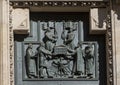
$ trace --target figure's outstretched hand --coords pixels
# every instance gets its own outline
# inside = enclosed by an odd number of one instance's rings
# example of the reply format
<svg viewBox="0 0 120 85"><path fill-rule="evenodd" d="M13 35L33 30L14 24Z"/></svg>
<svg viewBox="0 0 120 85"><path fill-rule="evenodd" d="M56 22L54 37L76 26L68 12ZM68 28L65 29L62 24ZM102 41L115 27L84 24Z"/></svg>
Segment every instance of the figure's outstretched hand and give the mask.
<svg viewBox="0 0 120 85"><path fill-rule="evenodd" d="M49 56L48 55L46 59L48 60L52 60L52 55Z"/></svg>
<svg viewBox="0 0 120 85"><path fill-rule="evenodd" d="M49 57L46 58L48 61L52 59Z"/></svg>

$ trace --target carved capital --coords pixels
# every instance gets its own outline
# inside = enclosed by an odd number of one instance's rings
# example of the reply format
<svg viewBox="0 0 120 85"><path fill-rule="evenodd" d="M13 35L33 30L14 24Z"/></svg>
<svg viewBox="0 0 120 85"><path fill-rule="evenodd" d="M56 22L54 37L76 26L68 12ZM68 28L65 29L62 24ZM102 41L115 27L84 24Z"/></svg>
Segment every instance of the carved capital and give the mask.
<svg viewBox="0 0 120 85"><path fill-rule="evenodd" d="M105 33L106 29L106 21L105 23L107 15L106 10L106 8L91 8L90 11L90 33L93 34L98 34Z"/></svg>
<svg viewBox="0 0 120 85"><path fill-rule="evenodd" d="M14 8L12 13L13 21L13 29L16 34L24 34L29 33L30 26L29 25L29 9L27 8Z"/></svg>

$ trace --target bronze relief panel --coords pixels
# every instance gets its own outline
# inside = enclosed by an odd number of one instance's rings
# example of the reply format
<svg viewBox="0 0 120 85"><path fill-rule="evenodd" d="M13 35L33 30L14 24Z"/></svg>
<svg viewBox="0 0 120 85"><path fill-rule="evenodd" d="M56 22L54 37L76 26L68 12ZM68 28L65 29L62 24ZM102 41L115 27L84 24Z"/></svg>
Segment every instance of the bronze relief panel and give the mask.
<svg viewBox="0 0 120 85"><path fill-rule="evenodd" d="M76 22L68 21L57 22L51 21L49 22L39 22L39 23L41 27L39 28L38 28L41 33L39 33L39 40L40 41L24 42L23 46L24 54L24 59L23 57L25 64L24 62L25 68L25 78L32 79L54 78L77 78L82 78L87 79L96 78L97 75L96 74L97 70L96 65L98 65L97 60L96 60L98 56L98 46L97 42L84 42L83 39L83 33L80 31L83 31L82 22L80 21Z"/></svg>
<svg viewBox="0 0 120 85"><path fill-rule="evenodd" d="M102 77L104 81L105 80L101 74L105 74L105 69L103 68L101 63L104 63L105 60L100 60L105 58L104 51L104 47L103 42L104 44L103 36L99 36L99 38L95 35L89 35L89 20L88 13L31 13L31 19L30 23L31 23L30 33L27 35L15 35L15 43L15 51L16 49L15 58L15 67L16 67L15 71L16 81L16 85L48 85L46 84L53 85L74 85L72 84L81 85L88 85L86 84L93 85L101 85L104 83L99 83Z"/></svg>

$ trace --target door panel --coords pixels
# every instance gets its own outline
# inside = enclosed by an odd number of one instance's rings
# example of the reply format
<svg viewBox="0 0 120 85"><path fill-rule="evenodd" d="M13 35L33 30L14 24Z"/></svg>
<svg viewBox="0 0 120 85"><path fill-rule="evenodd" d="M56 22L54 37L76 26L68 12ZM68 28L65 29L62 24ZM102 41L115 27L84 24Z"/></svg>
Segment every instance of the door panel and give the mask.
<svg viewBox="0 0 120 85"><path fill-rule="evenodd" d="M105 58L105 42L104 35L89 35L89 13L31 13L30 21L31 23L30 34L28 35L15 35L15 69L15 75L16 85L48 85L46 84L53 85L75 85L73 84L80 85L106 85L106 67L103 67L106 61Z"/></svg>

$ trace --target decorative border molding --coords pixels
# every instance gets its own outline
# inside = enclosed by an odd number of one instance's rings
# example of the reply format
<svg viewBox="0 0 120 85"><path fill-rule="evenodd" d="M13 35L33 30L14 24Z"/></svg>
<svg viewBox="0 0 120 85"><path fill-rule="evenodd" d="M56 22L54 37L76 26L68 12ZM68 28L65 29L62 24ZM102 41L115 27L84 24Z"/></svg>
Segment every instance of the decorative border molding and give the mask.
<svg viewBox="0 0 120 85"><path fill-rule="evenodd" d="M108 1L11 1L10 4L11 6L16 7L104 7L109 6L109 5Z"/></svg>
<svg viewBox="0 0 120 85"><path fill-rule="evenodd" d="M111 20L111 10L112 9L108 8L108 14L106 20L106 25L107 23L106 28L107 28L106 35L106 51L107 57L106 55L107 59L106 57L107 61L107 73L108 85L114 85L114 83L113 79L114 81L113 76L113 53L112 40L112 28L111 23L112 25Z"/></svg>
<svg viewBox="0 0 120 85"><path fill-rule="evenodd" d="M12 6L9 6L9 50L10 54L9 52L10 60L10 85L14 85L14 35L13 31L12 18L12 13L13 9Z"/></svg>
<svg viewBox="0 0 120 85"><path fill-rule="evenodd" d="M107 57L106 55L107 61L107 73L108 85L114 85L113 76L113 55L112 40L112 33L111 18L111 9L109 9L110 8L110 4L109 2L101 1L10 1L10 6L15 7L25 8L26 7L109 7L108 9L108 16L107 16L106 21L107 27L106 25L107 30L106 33L106 51ZM9 29L10 33L10 85L14 85L14 51L13 53L14 49L14 42L12 26L12 11L10 8L10 18L9 22L10 26L10 31Z"/></svg>

